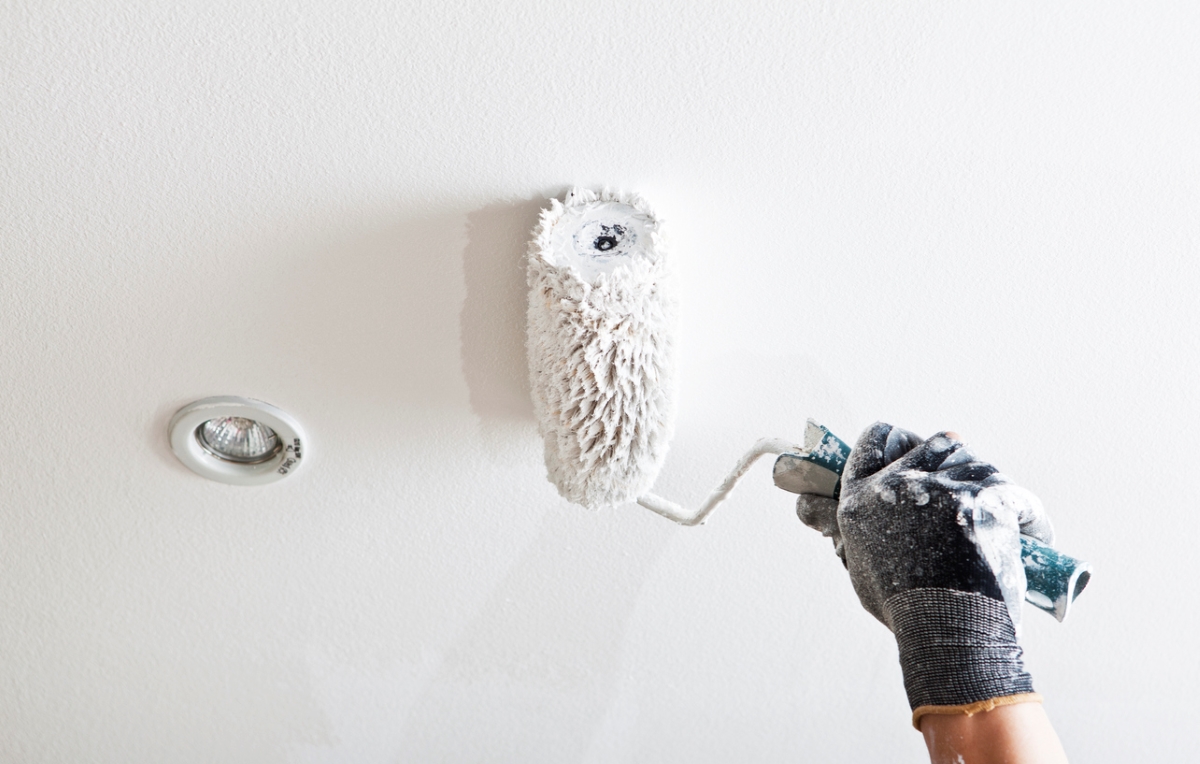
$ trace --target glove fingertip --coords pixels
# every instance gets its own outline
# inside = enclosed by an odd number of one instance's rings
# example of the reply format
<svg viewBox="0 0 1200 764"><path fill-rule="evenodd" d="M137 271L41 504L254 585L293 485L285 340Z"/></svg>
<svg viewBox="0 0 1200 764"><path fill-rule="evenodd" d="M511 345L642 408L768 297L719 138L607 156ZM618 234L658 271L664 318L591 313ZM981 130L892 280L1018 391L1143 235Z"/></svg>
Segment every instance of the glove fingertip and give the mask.
<svg viewBox="0 0 1200 764"><path fill-rule="evenodd" d="M926 472L933 472L942 467L947 458L952 452L966 448L962 442L948 437L942 432L925 440L909 450L900 459L905 469L911 469Z"/></svg>
<svg viewBox="0 0 1200 764"><path fill-rule="evenodd" d="M875 422L862 433L854 446L848 459L843 478L844 482L865 478L876 473L886 466L885 453L888 438L894 427L886 422Z"/></svg>
<svg viewBox="0 0 1200 764"><path fill-rule="evenodd" d="M895 426L888 434L884 447L884 466L893 463L918 446L922 443L922 439L910 431Z"/></svg>

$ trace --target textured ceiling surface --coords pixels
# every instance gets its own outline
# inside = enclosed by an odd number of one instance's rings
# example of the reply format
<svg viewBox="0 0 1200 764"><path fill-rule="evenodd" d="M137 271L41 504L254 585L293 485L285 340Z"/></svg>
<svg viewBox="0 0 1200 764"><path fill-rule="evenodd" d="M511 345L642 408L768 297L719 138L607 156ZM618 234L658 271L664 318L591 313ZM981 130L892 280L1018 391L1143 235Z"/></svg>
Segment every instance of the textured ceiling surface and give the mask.
<svg viewBox="0 0 1200 764"><path fill-rule="evenodd" d="M1191 761L1182 737L1200 714L1191 567L1200 530L1195 486L1200 265L1200 14L1193 3L902 3L469 2L323 3L4 3L0 11L0 761L24 762L660 762L923 761L921 737L911 730L892 638L858 604L828 541L801 525L761 464L705 527L683 529L633 505L592 513L563 502L545 479L525 375L523 250L542 203L575 183L642 191L673 228L682 303L679 427L657 490L693 506L757 437L798 437L809 415L849 438L878 418L927 434L951 427L1048 505L1064 549L1095 562L1094 582L1064 626L1032 610L1026 618L1026 660L1069 753L1080 762ZM299 418L312 441L307 469L272 487L240 488L201 480L172 457L165 435L170 414L191 400L219 393L264 398Z"/></svg>

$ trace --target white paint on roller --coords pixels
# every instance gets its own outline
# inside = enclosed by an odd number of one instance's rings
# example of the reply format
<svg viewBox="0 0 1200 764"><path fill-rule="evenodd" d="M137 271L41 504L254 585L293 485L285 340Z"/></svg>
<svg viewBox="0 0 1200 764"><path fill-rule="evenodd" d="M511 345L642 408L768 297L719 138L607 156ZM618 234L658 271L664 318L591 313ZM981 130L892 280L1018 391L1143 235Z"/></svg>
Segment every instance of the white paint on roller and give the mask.
<svg viewBox="0 0 1200 764"><path fill-rule="evenodd" d="M592 508L632 501L651 487L664 461L673 431L675 411L675 329L678 305L671 285L669 262L659 220L641 197L617 192L573 189L563 202L552 200L533 235L526 264L529 292L527 344L532 395L549 478L565 499Z"/></svg>
<svg viewBox="0 0 1200 764"><path fill-rule="evenodd" d="M649 211L621 201L581 200L594 198L589 192L577 190L571 192L560 216L549 230L549 245L540 249L547 261L560 268L572 267L583 281L593 283L600 274L611 275L621 264L636 260L654 261L659 259L654 239L658 226Z"/></svg>
<svg viewBox="0 0 1200 764"><path fill-rule="evenodd" d="M556 199L544 210L528 251L528 351L535 412L544 442L548 477L566 499L591 508L632 501L678 523L691 526L702 524L761 455L801 450L790 440L763 438L756 443L695 513L648 491L660 471L673 432L675 363L673 337L677 306L671 289L668 259L659 222L644 200L637 196L573 188L562 204Z"/></svg>

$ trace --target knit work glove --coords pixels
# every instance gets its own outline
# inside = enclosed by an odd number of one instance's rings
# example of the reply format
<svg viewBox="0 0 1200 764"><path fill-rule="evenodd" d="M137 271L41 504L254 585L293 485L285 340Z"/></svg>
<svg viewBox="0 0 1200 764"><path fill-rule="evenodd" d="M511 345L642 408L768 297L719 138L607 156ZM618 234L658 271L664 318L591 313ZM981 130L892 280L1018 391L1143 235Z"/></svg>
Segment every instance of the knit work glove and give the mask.
<svg viewBox="0 0 1200 764"><path fill-rule="evenodd" d="M797 508L802 520L832 537L864 608L891 629L896 638L914 726L925 713L973 713L1008 704L1040 700L1025 669L1018 640L1026 583L1019 544L1022 532L1050 545L1054 533L1038 499L977 458L965 444L942 433L924 441L907 431L877 422L861 436L850 456L843 476L840 501L801 495Z"/></svg>

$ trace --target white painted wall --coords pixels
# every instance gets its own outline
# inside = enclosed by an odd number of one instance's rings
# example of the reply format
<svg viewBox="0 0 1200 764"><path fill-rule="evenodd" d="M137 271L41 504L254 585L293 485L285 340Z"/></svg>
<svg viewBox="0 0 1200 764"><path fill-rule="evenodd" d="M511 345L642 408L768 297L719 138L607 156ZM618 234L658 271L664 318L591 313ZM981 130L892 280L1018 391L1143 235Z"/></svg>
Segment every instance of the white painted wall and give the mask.
<svg viewBox="0 0 1200 764"><path fill-rule="evenodd" d="M849 438L877 418L927 433L950 426L1046 501L1066 550L1093 560L1098 574L1067 625L1029 611L1026 659L1074 761L1192 761L1200 668L1192 568L1200 524L1196 499L1200 209L1200 13L1194 3L967 3L407 2L210 2L4 3L0 24L0 760L15 762L921 762L890 635L861 610L826 540L799 524L762 465L706 528L682 529L634 506L595 515L563 503L544 479L524 374L522 249L542 200L574 183L642 190L674 224L685 304L680 427L660 491L694 503L757 436L798 436L810 415ZM310 429L312 464L293 480L257 490L227 487L194 477L167 450L165 423L179 405L213 393L258 396L291 411Z"/></svg>

